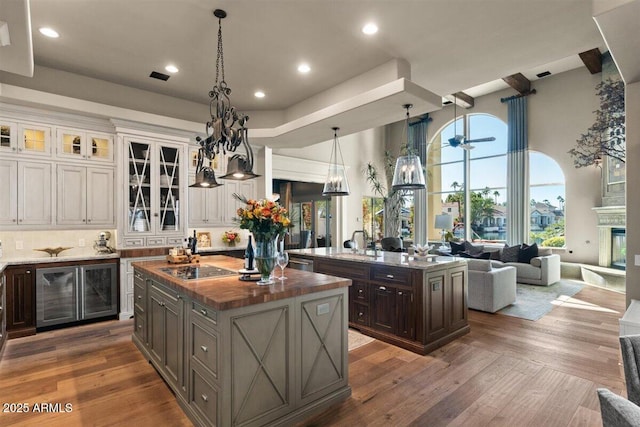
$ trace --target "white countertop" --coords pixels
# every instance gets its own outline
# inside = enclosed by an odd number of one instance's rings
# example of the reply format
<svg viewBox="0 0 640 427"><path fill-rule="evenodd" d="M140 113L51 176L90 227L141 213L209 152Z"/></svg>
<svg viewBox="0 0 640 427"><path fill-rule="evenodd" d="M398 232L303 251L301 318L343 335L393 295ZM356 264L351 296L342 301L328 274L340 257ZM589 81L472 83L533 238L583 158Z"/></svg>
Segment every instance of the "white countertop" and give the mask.
<svg viewBox="0 0 640 427"><path fill-rule="evenodd" d="M300 255L310 257L318 257L366 263L378 265L384 265L427 270L454 263L461 264L466 262L464 258L457 257L443 256L434 257L427 260L416 260L414 256L409 256L405 253L382 251L377 252L378 257L373 257L373 250L368 250L366 255L359 252L354 254L351 249L341 248L313 248L309 249L300 249L286 250L291 255Z"/></svg>
<svg viewBox="0 0 640 427"><path fill-rule="evenodd" d="M105 259L115 259L119 258L119 253L105 254L92 254L88 254L67 256L61 255L56 257L42 256L30 257L0 258L0 273L9 265L33 264L50 263L74 261L82 261L96 259L96 260Z"/></svg>

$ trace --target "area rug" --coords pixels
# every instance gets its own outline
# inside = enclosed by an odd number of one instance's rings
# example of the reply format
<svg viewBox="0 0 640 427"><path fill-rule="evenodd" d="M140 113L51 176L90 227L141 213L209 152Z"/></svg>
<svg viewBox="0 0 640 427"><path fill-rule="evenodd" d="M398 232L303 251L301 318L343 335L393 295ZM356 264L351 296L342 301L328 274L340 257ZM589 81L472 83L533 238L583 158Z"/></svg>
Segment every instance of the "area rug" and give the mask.
<svg viewBox="0 0 640 427"><path fill-rule="evenodd" d="M516 303L506 307L498 312L505 315L522 318L529 320L536 321L552 310L555 306L562 305L566 299L565 297L571 297L580 291L584 285L578 281L564 279L552 285L548 286L541 286L522 284L517 284L517 288Z"/></svg>
<svg viewBox="0 0 640 427"><path fill-rule="evenodd" d="M348 351L350 351L369 343L375 340L374 338L364 335L353 329L348 329Z"/></svg>

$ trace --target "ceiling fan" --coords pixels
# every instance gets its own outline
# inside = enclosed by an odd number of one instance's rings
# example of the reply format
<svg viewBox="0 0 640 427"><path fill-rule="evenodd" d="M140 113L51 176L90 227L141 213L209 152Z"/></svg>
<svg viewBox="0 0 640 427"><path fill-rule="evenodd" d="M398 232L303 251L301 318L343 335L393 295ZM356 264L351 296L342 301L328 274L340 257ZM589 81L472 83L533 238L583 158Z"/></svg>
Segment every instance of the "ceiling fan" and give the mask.
<svg viewBox="0 0 640 427"><path fill-rule="evenodd" d="M476 148L470 143L495 141L495 137L489 137L473 139L467 140L464 135L458 135L456 129L457 115L456 111L457 101L456 95L454 93L454 137L448 139L448 146L455 147L460 147L464 149L469 150Z"/></svg>

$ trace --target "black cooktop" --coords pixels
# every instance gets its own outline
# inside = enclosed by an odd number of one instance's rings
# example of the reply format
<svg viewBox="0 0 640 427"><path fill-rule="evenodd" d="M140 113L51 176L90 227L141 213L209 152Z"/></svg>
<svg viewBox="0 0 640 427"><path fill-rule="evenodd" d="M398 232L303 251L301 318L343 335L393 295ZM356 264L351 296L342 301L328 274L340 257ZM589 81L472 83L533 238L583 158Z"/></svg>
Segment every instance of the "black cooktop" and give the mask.
<svg viewBox="0 0 640 427"><path fill-rule="evenodd" d="M205 278L220 277L239 274L235 271L226 269L210 265L203 265L199 266L181 266L165 268L162 268L161 271L179 279L186 280L201 279Z"/></svg>

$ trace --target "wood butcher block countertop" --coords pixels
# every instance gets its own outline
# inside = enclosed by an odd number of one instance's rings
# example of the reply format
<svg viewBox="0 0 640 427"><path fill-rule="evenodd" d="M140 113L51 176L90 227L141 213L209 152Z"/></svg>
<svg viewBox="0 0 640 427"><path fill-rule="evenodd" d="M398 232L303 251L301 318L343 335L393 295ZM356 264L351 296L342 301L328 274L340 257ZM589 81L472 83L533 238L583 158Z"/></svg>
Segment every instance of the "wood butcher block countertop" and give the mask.
<svg viewBox="0 0 640 427"><path fill-rule="evenodd" d="M351 280L338 277L285 268L286 279L282 281L276 278L273 285L258 286L255 281L239 281L240 274L218 277L185 280L173 276L161 269L190 266L194 267L208 265L235 271L243 268L244 260L226 256L216 255L201 257L200 263L186 264L171 264L163 260L133 262L134 268L146 274L151 278L177 291L185 293L193 299L218 310L225 310L258 304L343 287L351 286ZM280 268L276 267L275 273L279 276Z"/></svg>

